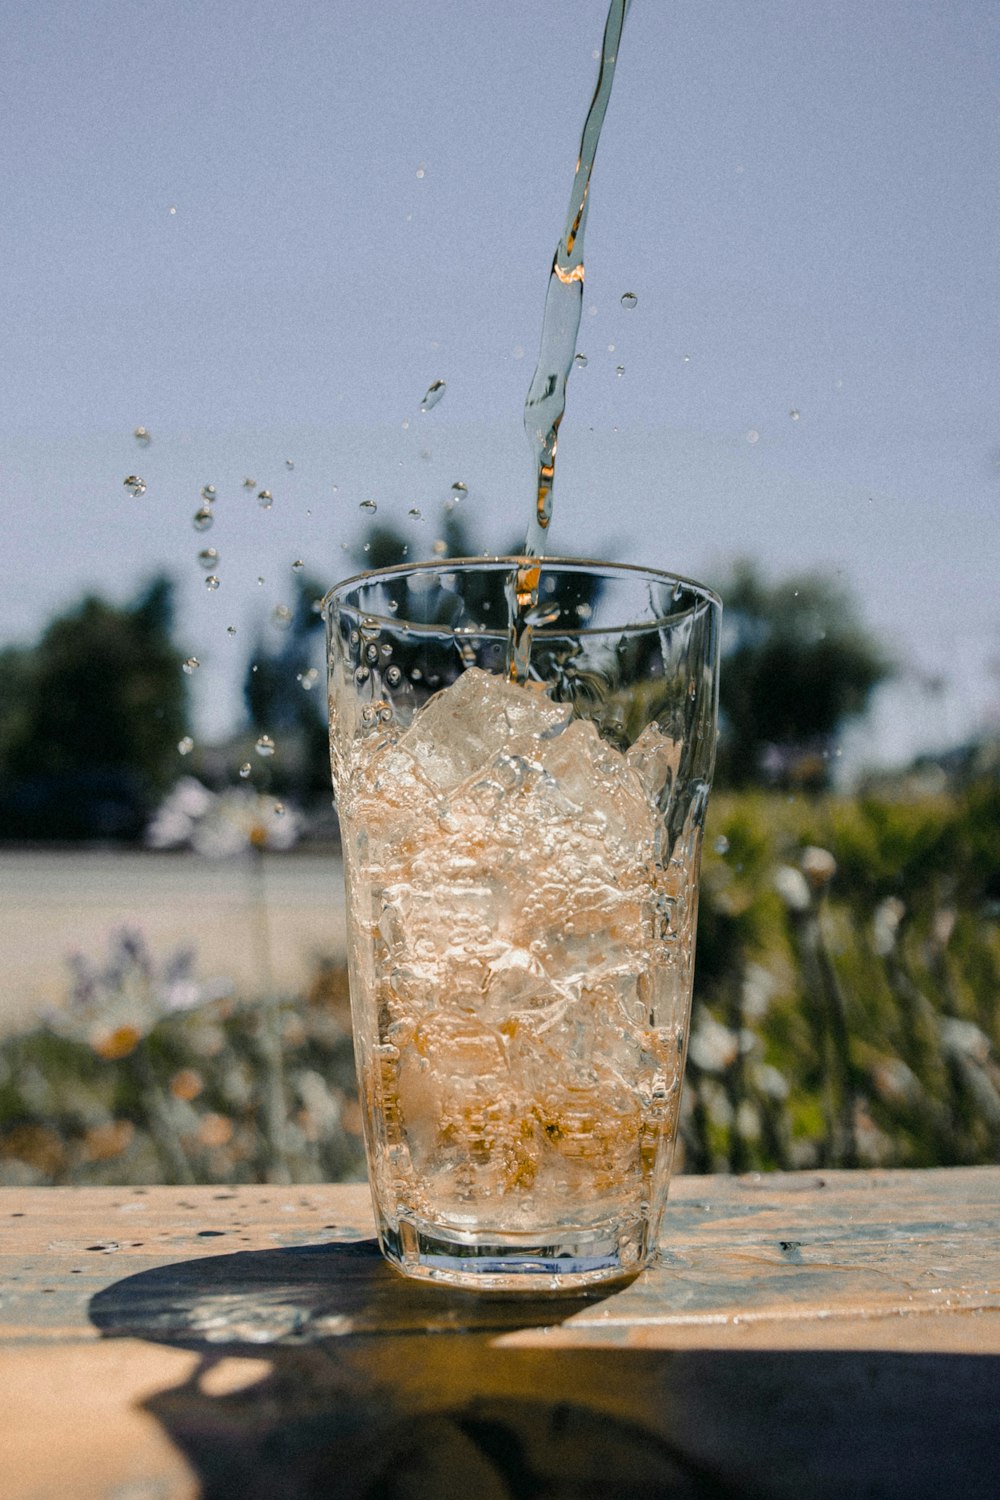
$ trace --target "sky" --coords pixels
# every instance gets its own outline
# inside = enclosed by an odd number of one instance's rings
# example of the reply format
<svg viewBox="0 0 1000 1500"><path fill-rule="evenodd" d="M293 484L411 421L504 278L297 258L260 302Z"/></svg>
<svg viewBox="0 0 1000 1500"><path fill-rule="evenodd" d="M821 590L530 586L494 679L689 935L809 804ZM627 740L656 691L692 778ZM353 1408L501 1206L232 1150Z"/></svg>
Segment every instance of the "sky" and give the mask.
<svg viewBox="0 0 1000 1500"><path fill-rule="evenodd" d="M485 549L525 534L533 496L521 414L537 351L547 272L563 222L605 19L606 0L376 0L87 0L0 0L3 210L0 214L0 641L28 642L87 589L124 600L161 567L178 579L178 654L196 656L197 734L218 736L235 720L250 642L294 591L294 561L326 585L347 573L370 510L406 529L414 558L430 556L453 482L469 486L462 512ZM572 375L560 443L550 549L655 565L714 583L736 556L753 556L773 578L822 569L853 589L865 622L900 666L851 756L894 762L996 725L1000 711L1000 279L998 275L1000 7L992 0L633 0L591 187L581 348L589 362ZM212 532L191 526L203 484L216 486ZM219 589L208 591L197 552L217 548ZM433 380L447 382L441 403L421 413L421 398ZM122 484L134 473L147 485L137 499Z"/></svg>

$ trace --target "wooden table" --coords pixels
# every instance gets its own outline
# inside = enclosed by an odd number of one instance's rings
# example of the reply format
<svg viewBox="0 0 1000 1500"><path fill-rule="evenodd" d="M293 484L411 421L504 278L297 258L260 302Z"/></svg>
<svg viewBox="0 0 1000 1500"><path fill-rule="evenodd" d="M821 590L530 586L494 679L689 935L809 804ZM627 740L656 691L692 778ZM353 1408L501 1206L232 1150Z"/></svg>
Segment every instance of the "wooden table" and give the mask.
<svg viewBox="0 0 1000 1500"><path fill-rule="evenodd" d="M406 1282L379 1259L364 1187L0 1190L1 1496L63 1500L283 1500L327 1496L376 1500L681 1497L994 1497L1000 1495L1000 1168L696 1178L676 1181L658 1264L623 1289L553 1299L486 1298Z"/></svg>

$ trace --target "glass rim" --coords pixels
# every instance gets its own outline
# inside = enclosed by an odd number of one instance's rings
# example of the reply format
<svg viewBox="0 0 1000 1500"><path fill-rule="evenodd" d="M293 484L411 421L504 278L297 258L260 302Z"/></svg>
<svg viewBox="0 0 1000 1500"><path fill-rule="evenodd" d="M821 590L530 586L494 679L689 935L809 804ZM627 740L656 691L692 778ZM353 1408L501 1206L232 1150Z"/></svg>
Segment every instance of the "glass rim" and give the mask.
<svg viewBox="0 0 1000 1500"><path fill-rule="evenodd" d="M347 590L362 584L377 584L414 575L445 574L463 569L467 571L519 567L527 565L585 572L600 570L611 576L630 576L664 584L682 585L699 597L700 602L714 606L721 612L723 605L721 597L710 587L684 575L649 566L596 559L553 555L541 557L515 554L489 554L485 555L433 559L361 571L334 584L322 598L322 613L328 619L335 597L342 597ZM396 615L388 614L383 617L376 609L364 612L397 625L410 623ZM605 633L609 630L635 628L638 622L632 622L631 626L597 627L597 633ZM645 621L642 628L648 628L654 621ZM427 622L419 622L425 629Z"/></svg>

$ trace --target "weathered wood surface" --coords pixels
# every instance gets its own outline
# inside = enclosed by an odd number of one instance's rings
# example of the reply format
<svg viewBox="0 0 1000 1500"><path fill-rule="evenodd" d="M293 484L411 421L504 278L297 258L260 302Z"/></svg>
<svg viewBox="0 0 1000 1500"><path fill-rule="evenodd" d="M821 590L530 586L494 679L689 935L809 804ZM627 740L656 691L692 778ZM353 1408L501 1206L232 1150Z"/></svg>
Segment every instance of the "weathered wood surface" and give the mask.
<svg viewBox="0 0 1000 1500"><path fill-rule="evenodd" d="M0 1496L149 1500L228 1497L593 1496L994 1496L1000 1493L1000 1168L677 1179L657 1264L628 1286L573 1298L485 1298L404 1282L377 1255L365 1187L0 1190L0 1372L5 1430Z"/></svg>

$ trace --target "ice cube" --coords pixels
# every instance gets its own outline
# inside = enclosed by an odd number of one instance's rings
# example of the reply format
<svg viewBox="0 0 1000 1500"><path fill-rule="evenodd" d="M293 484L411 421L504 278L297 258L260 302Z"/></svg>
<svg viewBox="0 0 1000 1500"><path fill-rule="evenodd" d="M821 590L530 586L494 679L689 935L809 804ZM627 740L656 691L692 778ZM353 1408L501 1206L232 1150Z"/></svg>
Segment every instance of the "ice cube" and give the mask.
<svg viewBox="0 0 1000 1500"><path fill-rule="evenodd" d="M569 720L571 708L555 704L536 691L474 667L467 669L455 682L427 701L399 742L420 766L422 772L440 791L452 790L473 773L487 765L504 746L550 733Z"/></svg>
<svg viewBox="0 0 1000 1500"><path fill-rule="evenodd" d="M437 1195L439 1204L458 1212L463 1204L483 1198L501 1197L514 1188L527 1186L533 1177L537 1152L537 1127L529 1105L512 1087L504 1042L497 1032L473 1017L451 1015L439 1010L418 1024L408 1042L401 1048L397 1075L399 1113L413 1168L425 1181L425 1190Z"/></svg>
<svg viewBox="0 0 1000 1500"><path fill-rule="evenodd" d="M680 763L682 743L665 734L655 722L646 726L626 753L626 761L635 772L651 804L655 807L663 808L675 783Z"/></svg>

